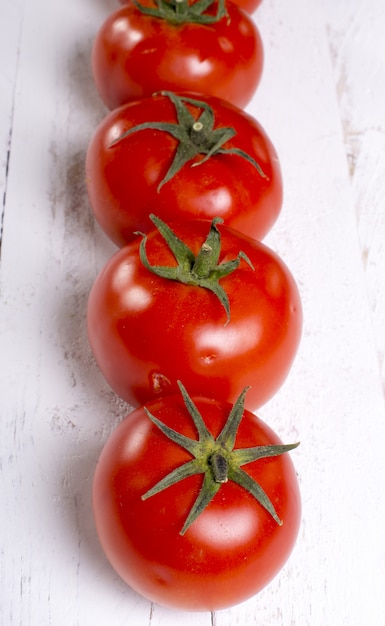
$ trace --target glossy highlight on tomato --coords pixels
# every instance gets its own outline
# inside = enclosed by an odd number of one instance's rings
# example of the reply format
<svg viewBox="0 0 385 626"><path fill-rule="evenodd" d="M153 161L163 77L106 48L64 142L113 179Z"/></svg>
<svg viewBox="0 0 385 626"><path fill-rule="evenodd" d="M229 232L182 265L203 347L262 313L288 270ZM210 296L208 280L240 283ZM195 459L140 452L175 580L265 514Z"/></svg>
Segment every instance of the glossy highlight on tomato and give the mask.
<svg viewBox="0 0 385 626"><path fill-rule="evenodd" d="M238 108L218 98L187 93L179 94L163 92L128 104L109 113L98 126L89 143L86 160L87 188L91 207L99 224L109 237L119 246L132 241L137 230L147 232L152 226L148 214L154 213L167 222L193 218L210 219L220 215L226 224L256 239L262 239L274 224L282 207L282 175L276 151L266 132L258 121ZM221 151L213 154L205 160L205 151L193 156L167 182L163 182L182 143L168 131L159 129L159 125L170 125L181 133L183 129L178 121L179 109L186 112L187 121L186 136L190 136L192 131L190 119L204 121L200 134L213 135L213 143L221 129L234 129L234 134L221 147ZM243 151L250 159L234 154L234 150ZM133 128L140 127L148 123L148 128L132 132ZM171 99L177 98L178 108ZM194 105L189 101L199 102L200 106ZM129 130L132 134L124 136Z"/></svg>
<svg viewBox="0 0 385 626"><path fill-rule="evenodd" d="M183 380L191 393L233 402L244 387L251 385L246 407L253 410L265 403L281 387L289 372L299 344L302 326L302 309L297 285L285 263L267 246L218 223L216 229L220 234L219 267L238 258L238 269L220 279L219 285L228 298L229 314L220 298L209 289L164 278L149 270L142 262L139 251L144 242L142 236L113 255L96 279L90 293L88 305L88 334L91 347L102 374L115 392L133 406L138 406L162 395L169 395L177 392L177 380ZM194 254L198 255L212 226L207 220L185 221L171 224L173 231ZM176 259L156 227L146 237L145 248L150 265L176 269Z"/></svg>
<svg viewBox="0 0 385 626"><path fill-rule="evenodd" d="M131 0L107 17L98 32L93 45L92 62L94 81L101 98L107 107L112 109L132 100L148 96L163 89L174 91L190 91L219 97L243 108L248 104L256 90L261 78L263 67L263 45L258 29L249 15L230 1L226 6L226 15L212 24L191 23L173 24L164 19L143 14ZM140 3L146 7L155 8L153 0L144 0ZM208 11L209 15L214 14L217 8L215 1Z"/></svg>
<svg viewBox="0 0 385 626"><path fill-rule="evenodd" d="M260 486L270 501L279 519L279 524L248 490L232 480L229 471L229 480L220 484L211 500L184 533L179 532L202 489L203 477L201 473L191 475L165 488L151 497L145 497L159 481L185 464L191 463L192 455L176 442L169 439L150 418L149 414L163 425L192 440L198 440L197 430L179 394L154 401L128 415L111 434L100 455L93 481L93 506L97 530L101 545L112 566L127 584L149 600L168 607L191 611L211 611L233 606L258 593L282 569L294 546L300 525L301 505L297 476L290 456L286 453L268 457L270 446L281 446L281 440L269 426L249 411L243 409L234 444L235 455L244 453L241 449L261 447L262 457L243 465L244 477ZM190 397L210 434L215 438L219 438L227 423L233 405L201 397ZM210 478L210 455L202 470L206 480Z"/></svg>

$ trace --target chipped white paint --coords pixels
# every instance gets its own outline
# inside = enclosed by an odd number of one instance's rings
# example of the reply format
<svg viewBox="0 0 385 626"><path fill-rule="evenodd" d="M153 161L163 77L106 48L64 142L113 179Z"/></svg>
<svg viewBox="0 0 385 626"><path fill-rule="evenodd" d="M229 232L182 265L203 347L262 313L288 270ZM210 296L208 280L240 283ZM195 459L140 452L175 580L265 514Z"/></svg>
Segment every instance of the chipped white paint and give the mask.
<svg viewBox="0 0 385 626"><path fill-rule="evenodd" d="M85 304L94 276L114 249L94 223L85 197L84 152L90 135L105 112L94 91L88 63L92 39L104 16L118 4L113 0L68 0L64 2L2 0L0 8L0 186L3 230L0 272L0 361L1 559L0 622L2 626L174 625L199 626L261 625L266 626L385 626L382 591L385 569L384 517L385 431L384 381L385 265L384 175L385 59L383 40L385 10L383 0L265 0L255 15L265 44L266 62L262 84L248 110L262 122L275 144L281 160L285 184L285 209L266 241L285 259L298 281L303 298L305 323L302 345L287 383L260 412L286 441L299 437L302 443L293 456L300 479L303 501L303 521L297 546L284 570L261 594L238 607L212 615L172 612L146 602L125 586L106 563L97 541L91 511L90 488L96 459L110 431L127 410L105 385L90 355L85 330Z"/></svg>
<svg viewBox="0 0 385 626"><path fill-rule="evenodd" d="M360 242L380 368L384 390L385 386L385 334L384 330L385 310L385 291L384 287L385 265L385 113L384 99L385 47L383 39L385 23L385 4L379 0L368 3L362 0L347 3L342 0L336 2L328 0L329 23L328 32L346 150L349 161L358 231Z"/></svg>

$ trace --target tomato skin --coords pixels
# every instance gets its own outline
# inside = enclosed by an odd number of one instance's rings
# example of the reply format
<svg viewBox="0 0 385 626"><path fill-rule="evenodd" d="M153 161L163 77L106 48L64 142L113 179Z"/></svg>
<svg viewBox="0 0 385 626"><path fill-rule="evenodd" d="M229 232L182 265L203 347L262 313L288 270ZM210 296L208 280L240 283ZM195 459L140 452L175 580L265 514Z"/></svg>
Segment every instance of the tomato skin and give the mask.
<svg viewBox="0 0 385 626"><path fill-rule="evenodd" d="M265 403L281 386L290 370L301 337L302 313L299 292L291 273L281 259L263 244L223 225L218 227L222 238L221 262L236 258L241 249L254 265L254 272L244 261L232 274L221 279L220 283L230 300L231 319L227 324L224 308L215 295L206 289L182 284L156 276L142 265L138 254L139 240L119 250L108 262L95 281L90 293L88 307L88 334L91 347L102 373L114 391L132 406L138 406L159 396L176 393L176 380L183 380L192 394L213 395L220 400L234 402L243 388L251 385L245 405L252 410ZM210 224L206 219L172 223L171 228L196 254L206 237ZM148 258L152 265L176 266L175 260L158 231L149 232L147 243Z"/></svg>
<svg viewBox="0 0 385 626"><path fill-rule="evenodd" d="M147 232L151 226L148 216L151 211L167 222L191 218L210 219L220 215L226 224L256 239L262 239L276 221L282 206L282 175L276 151L265 131L255 119L241 110L218 98L199 96L198 100L211 106L215 115L215 127L233 127L237 134L225 144L225 148L240 148L258 163L266 178L262 176L253 165L240 156L219 154L213 156L197 168L191 165L202 159L201 155L184 165L178 173L158 190L159 185L170 166L179 142L167 132L149 129L139 131L111 146L112 142L129 129L144 122L155 121L177 123L176 109L167 96L156 95L124 105L109 113L99 125L89 143L86 160L87 189L91 206L99 224L112 241L121 246L133 240L137 231Z"/></svg>
<svg viewBox="0 0 385 626"><path fill-rule="evenodd" d="M262 0L232 0L235 4L245 11L250 14L253 14L259 6L260 5Z"/></svg>
<svg viewBox="0 0 385 626"><path fill-rule="evenodd" d="M301 506L298 482L290 455L262 459L245 465L244 470L257 480L272 500L283 523L280 527L254 498L241 487L231 482L222 485L219 492L182 537L179 532L198 493L202 479L201 475L191 476L143 502L140 497L167 473L191 458L188 452L169 440L151 423L140 407L122 421L109 438L99 458L93 482L93 506L98 535L106 556L119 575L135 590L150 600L168 607L196 611L212 611L238 604L260 591L280 570L289 556L295 543L300 523ZM196 434L179 396L170 396L147 404L148 409L163 422L187 436L196 438ZM280 439L266 424L251 413L245 411L236 438L236 448L281 443ZM211 433L217 436L227 419L231 405L195 396L194 401Z"/></svg>
<svg viewBox="0 0 385 626"><path fill-rule="evenodd" d="M227 6L228 16L209 26L191 23L176 26L158 18L145 15L130 1L107 17L96 35L92 53L92 65L95 84L102 100L108 108L113 109L131 100L149 96L160 90L179 91L191 91L220 97L242 108L249 103L259 83L263 67L263 45L259 32L249 15L230 2ZM151 0L144 0L143 4L147 3L151 6Z"/></svg>

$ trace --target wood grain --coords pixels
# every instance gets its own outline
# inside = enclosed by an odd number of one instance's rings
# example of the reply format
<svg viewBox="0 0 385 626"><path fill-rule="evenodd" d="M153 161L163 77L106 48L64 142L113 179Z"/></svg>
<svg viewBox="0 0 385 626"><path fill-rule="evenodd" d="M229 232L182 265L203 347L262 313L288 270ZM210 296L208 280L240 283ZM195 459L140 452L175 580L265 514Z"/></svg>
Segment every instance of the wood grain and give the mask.
<svg viewBox="0 0 385 626"><path fill-rule="evenodd" d="M384 386L385 323L384 176L384 10L382 0L291 0L265 0L254 16L263 37L266 59L262 83L248 109L266 128L280 156L285 186L283 214L265 241L283 257L300 284L305 319L302 343L290 376L278 394L258 412L285 440L300 439L302 444L292 455L298 471L303 501L303 520L298 543L287 565L271 584L257 596L239 606L213 614L170 612L141 598L122 583L108 565L97 541L91 510L91 483L95 464L106 438L128 409L108 388L94 363L86 338L85 311L89 290L97 273L115 249L100 231L90 213L85 190L84 155L89 138L105 112L95 92L90 71L90 51L94 35L105 16L118 4L111 0L69 0L62 4L40 0L2 0L0 11L0 192L3 200L0 281L0 364L1 556L0 623L5 626L172 625L182 621L187 626L267 625L272 626L385 626L382 589L385 571L384 504L383 494L385 425Z"/></svg>
<svg viewBox="0 0 385 626"><path fill-rule="evenodd" d="M354 207L370 306L382 382L385 392L385 334L382 329L385 316L385 293L384 289L385 261L384 243L385 239L385 214L383 208L383 200L385 196L385 115L383 77L385 72L385 58L384 47L381 43L385 21L385 6L378 0L368 5L360 0L356 0L347 7L342 2L336 3L330 2L328 34L347 157L352 185Z"/></svg>

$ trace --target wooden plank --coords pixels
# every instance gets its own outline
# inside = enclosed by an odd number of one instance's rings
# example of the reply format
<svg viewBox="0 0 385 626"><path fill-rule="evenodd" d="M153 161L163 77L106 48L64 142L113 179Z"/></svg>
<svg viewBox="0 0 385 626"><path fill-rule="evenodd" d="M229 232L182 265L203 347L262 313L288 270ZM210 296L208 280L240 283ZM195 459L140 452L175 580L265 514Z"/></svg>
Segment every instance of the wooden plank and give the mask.
<svg viewBox="0 0 385 626"><path fill-rule="evenodd" d="M361 36L360 55L366 50L371 22L368 16L359 28L353 12L340 0L333 16L331 2L266 0L255 16L265 43L266 66L262 84L248 110L262 122L278 149L285 181L284 212L266 241L285 259L298 281L303 298L305 323L302 345L285 387L259 412L287 442L299 438L302 446L292 455L300 478L303 501L303 522L297 547L284 570L262 593L238 607L213 614L171 612L150 604L125 586L112 571L100 550L92 518L90 487L97 458L107 436L128 409L106 386L91 357L85 331L85 308L89 289L97 272L114 249L94 223L87 202L84 177L84 154L88 139L105 112L94 91L88 62L92 39L102 19L116 3L69 0L63 5L37 0L32 4L3 2L1 24L9 23L9 36L3 38L13 95L1 109L1 139L10 155L6 189L0 283L0 413L2 544L0 620L6 624L100 625L105 624L171 625L182 619L189 626L233 626L237 624L278 624L360 626L365 623L384 624L382 598L385 546L382 529L385 507L376 487L385 469L383 453L385 412L377 359L383 337L372 332L372 314L380 329L383 288L369 277L369 265L377 277L384 255L380 240L382 184L379 133L365 129L366 104L358 98L364 70L356 71L357 31ZM352 118L361 134L351 186L346 159L346 125ZM366 0L367 16L381 14L379 0ZM370 53L381 50L382 38L373 27ZM353 25L341 48L339 37L346 20ZM370 246L365 272L360 251ZM371 85L378 73L364 75ZM370 100L382 100L375 89Z"/></svg>
<svg viewBox="0 0 385 626"><path fill-rule="evenodd" d="M12 130L13 109L15 92L15 86L18 64L20 36L21 36L22 12L23 3L4 0L0 8L0 36L2 44L1 55L2 53L2 70L0 74L0 92L1 96L0 103L0 196L2 200L0 216L0 243L1 239L3 218L5 208L9 159Z"/></svg>
<svg viewBox="0 0 385 626"><path fill-rule="evenodd" d="M385 336L383 329L385 314L385 294L384 285L385 265L385 217L382 200L385 196L385 178L382 174L385 170L385 88L383 78L385 74L385 53L382 39L385 26L385 6L381 0L373 0L369 6L361 0L355 0L347 5L341 2L326 2L329 41L344 135L344 142L349 164L359 236L374 330L383 387L385 392Z"/></svg>
<svg viewBox="0 0 385 626"><path fill-rule="evenodd" d="M384 437L384 408L377 368L370 313L367 306L366 287L358 246L353 194L349 182L339 108L331 62L326 26L332 22L332 7L327 24L322 6L317 3L295 2L285 6L280 2L261 6L260 18L268 45L265 76L256 100L256 109L275 142L282 164L286 189L284 212L267 241L284 257L299 281L304 303L305 325L301 349L287 384L261 413L280 431L286 433L286 439L298 436L303 444L294 457L301 480L304 508L302 531L296 550L282 575L264 592L246 605L239 624L254 614L254 623L333 624L360 625L370 616L373 624L383 624L380 574L385 568L385 551L381 536L382 502L378 503L376 476L384 474L381 448ZM372 39L372 47L379 50L381 39ZM382 544L372 548L373 536ZM372 481L367 479L373 470Z"/></svg>

